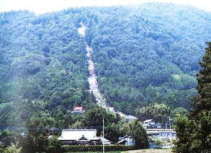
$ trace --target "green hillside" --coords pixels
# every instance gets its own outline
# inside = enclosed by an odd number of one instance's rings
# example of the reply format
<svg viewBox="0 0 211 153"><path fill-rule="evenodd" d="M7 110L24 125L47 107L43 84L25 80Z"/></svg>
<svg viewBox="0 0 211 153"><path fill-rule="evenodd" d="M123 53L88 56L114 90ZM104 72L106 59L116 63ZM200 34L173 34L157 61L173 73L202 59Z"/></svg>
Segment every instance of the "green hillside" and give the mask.
<svg viewBox="0 0 211 153"><path fill-rule="evenodd" d="M59 111L64 114L76 105L81 105L89 107L96 102L93 97L88 91L89 88L87 80L88 76L85 41L94 49L94 59L99 83L99 87L110 105L123 112L133 114L140 115L140 109L144 106L154 103L164 103L172 109L179 107L190 108L190 100L195 93L196 82L195 75L199 68L199 61L203 53L203 49L205 42L211 39L211 14L194 8L170 4L154 4L150 3L135 7L82 8L80 9L69 9L54 13L44 14L39 16L27 11L8 12L0 14L0 120L1 126L6 126L11 125L14 120L14 112L19 111L22 116L24 113L24 107L23 103L27 102L40 101L47 104L45 107L49 112L55 112ZM76 31L82 21L87 27L87 35L84 41Z"/></svg>
<svg viewBox="0 0 211 153"><path fill-rule="evenodd" d="M97 68L98 79L100 83L100 88L106 97L109 103L120 110L126 112L135 113L141 107L150 103L164 103L170 106L171 108L180 107L190 108L190 100L195 93L196 80L195 75L199 68L199 64L205 42L211 39L210 33L211 31L211 14L201 11L196 9L168 4L156 4L152 3L133 8L104 8L96 9L91 12L97 16L97 20L91 24L87 23L90 28L88 40L90 44L94 49L94 58Z"/></svg>

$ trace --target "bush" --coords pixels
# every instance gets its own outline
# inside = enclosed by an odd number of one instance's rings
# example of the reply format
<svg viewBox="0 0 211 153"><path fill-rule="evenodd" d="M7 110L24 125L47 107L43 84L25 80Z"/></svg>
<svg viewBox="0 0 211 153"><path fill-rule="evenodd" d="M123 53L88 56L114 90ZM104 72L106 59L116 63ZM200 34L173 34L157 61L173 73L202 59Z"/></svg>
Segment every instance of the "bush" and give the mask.
<svg viewBox="0 0 211 153"><path fill-rule="evenodd" d="M16 144L12 144L12 145L6 148L3 152L4 153L21 153L22 148L17 146Z"/></svg>
<svg viewBox="0 0 211 153"><path fill-rule="evenodd" d="M54 136L48 140L48 144L47 151L49 153L62 153L63 151L64 150L60 147L62 146L60 141L59 141L57 137Z"/></svg>
<svg viewBox="0 0 211 153"><path fill-rule="evenodd" d="M74 145L64 145L62 148L64 152L70 152L68 151L75 152L83 152L92 151L90 152L97 151L102 151L103 146L101 145L90 146ZM125 151L134 149L136 148L132 146L116 145L108 145L110 146L105 146L105 151Z"/></svg>
<svg viewBox="0 0 211 153"><path fill-rule="evenodd" d="M4 151L4 147L0 145L0 153L2 153Z"/></svg>

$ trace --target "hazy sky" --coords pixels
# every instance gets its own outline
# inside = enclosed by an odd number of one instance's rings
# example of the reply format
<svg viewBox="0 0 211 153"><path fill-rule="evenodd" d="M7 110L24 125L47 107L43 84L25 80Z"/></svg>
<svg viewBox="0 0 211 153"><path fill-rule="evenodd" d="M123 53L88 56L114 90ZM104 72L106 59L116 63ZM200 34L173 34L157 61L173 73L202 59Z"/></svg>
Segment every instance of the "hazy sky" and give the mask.
<svg viewBox="0 0 211 153"><path fill-rule="evenodd" d="M49 12L60 10L66 8L74 7L93 6L107 6L126 5L134 5L146 2L170 2L180 4L190 5L207 11L211 11L211 0L0 0L0 11L17 10L24 10L22 9L29 10L34 11L34 12L39 14Z"/></svg>

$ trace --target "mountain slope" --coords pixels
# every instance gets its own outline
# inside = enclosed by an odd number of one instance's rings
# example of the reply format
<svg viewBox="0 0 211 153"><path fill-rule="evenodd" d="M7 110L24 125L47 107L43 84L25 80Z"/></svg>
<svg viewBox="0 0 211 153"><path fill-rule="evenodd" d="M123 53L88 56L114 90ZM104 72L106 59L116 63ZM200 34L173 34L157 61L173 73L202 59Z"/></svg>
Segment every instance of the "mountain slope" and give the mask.
<svg viewBox="0 0 211 153"><path fill-rule="evenodd" d="M0 78L1 83L0 92L0 103L8 103L10 106L2 104L0 108L1 113L0 118L3 121L10 119L5 119L5 116L9 117L17 108L24 112L24 106L21 105L22 101L29 100L29 101L36 100L34 101L40 100L48 103L48 110L55 111L58 109L64 112L63 109L67 111L72 109L73 106L80 104L88 105L92 98L87 91L88 90L87 75L88 74L87 67L86 56L84 52L85 46L84 42L77 33L77 21L80 15L79 13L71 11L67 14L63 13L48 14L41 16L36 16L28 12L9 12L0 14L0 42L1 58L3 59L0 63L1 67Z"/></svg>
<svg viewBox="0 0 211 153"><path fill-rule="evenodd" d="M199 69L199 64L200 58L203 53L203 49L205 42L211 39L211 14L192 8L167 4L158 4L150 3L134 8L107 8L95 10L92 13L96 15L98 20L91 25L89 41L91 46L94 48L96 68L102 92L104 93L110 104L126 112L134 113L134 109L153 102L165 103L169 105L173 108L182 106L183 107L190 108L190 99L195 93L196 80L195 79L195 74Z"/></svg>
<svg viewBox="0 0 211 153"><path fill-rule="evenodd" d="M177 5L167 4L156 4L150 3L135 7L88 8L63 10L59 12L37 16L32 13L23 11L3 13L0 14L0 97L0 103L8 103L13 106L24 99L33 100L41 100L45 101L49 104L48 109L51 110L62 108L66 110L72 109L73 106L78 104L87 106L95 101L88 91L89 87L87 81L88 75L85 45L85 41L93 48L93 59L95 63L98 79L99 87L110 105L126 113L135 114L143 106L155 102L167 104L173 108L178 107L190 108L190 98L196 94L195 86L196 86L195 74L199 69L198 63L203 53L204 43L211 39L211 14L200 10ZM77 30L81 22L87 26L87 34L85 40L80 37ZM3 112L8 109L8 105L1 104L0 111Z"/></svg>

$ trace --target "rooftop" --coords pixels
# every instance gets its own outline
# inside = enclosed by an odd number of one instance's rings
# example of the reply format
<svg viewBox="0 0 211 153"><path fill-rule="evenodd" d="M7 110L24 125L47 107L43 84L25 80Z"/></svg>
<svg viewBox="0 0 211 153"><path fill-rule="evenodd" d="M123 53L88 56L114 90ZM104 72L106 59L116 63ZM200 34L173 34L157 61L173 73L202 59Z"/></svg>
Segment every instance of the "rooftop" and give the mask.
<svg viewBox="0 0 211 153"><path fill-rule="evenodd" d="M62 133L60 137L59 136L59 140L76 140L76 141L81 139L82 137L87 139L88 140L95 140L100 138L97 138L97 130L95 129L65 129L61 131L63 132Z"/></svg>

